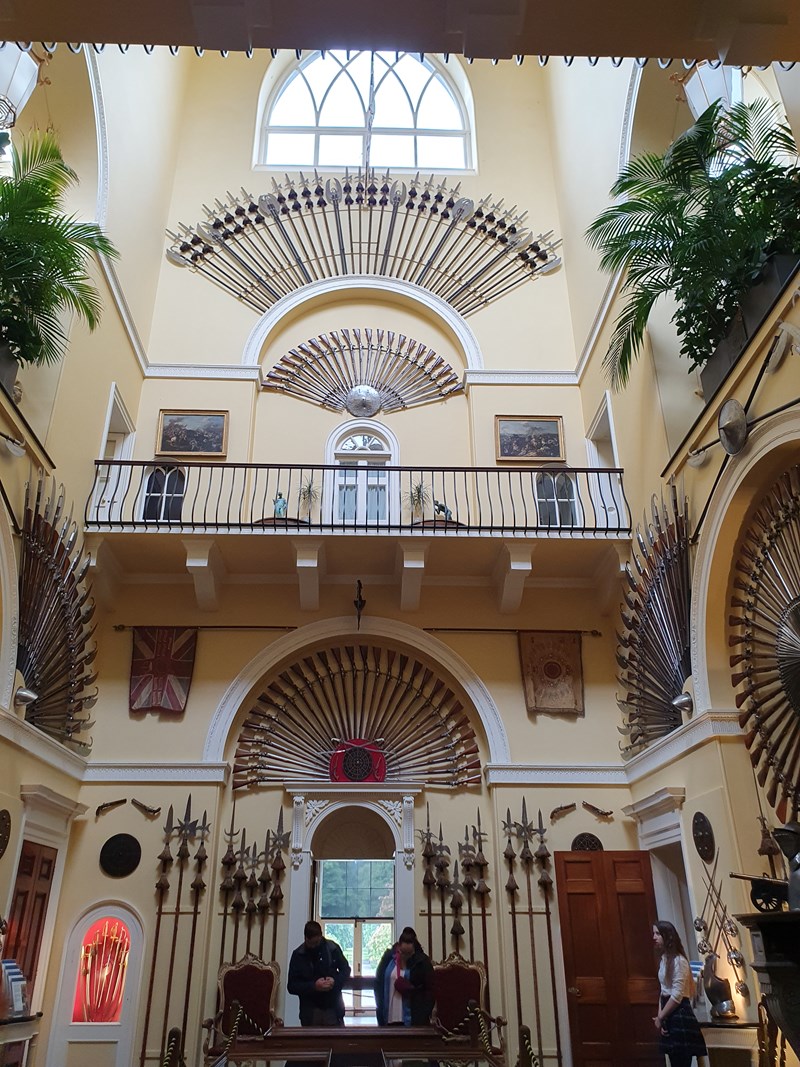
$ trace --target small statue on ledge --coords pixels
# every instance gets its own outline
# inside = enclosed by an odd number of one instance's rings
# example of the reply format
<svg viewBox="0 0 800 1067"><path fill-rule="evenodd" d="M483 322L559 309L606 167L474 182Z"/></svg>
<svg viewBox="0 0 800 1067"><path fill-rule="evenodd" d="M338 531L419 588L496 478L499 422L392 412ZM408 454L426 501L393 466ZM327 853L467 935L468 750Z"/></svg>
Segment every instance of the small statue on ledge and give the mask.
<svg viewBox="0 0 800 1067"><path fill-rule="evenodd" d="M273 512L275 518L283 519L286 518L287 512L287 502L282 493L279 491L273 501Z"/></svg>

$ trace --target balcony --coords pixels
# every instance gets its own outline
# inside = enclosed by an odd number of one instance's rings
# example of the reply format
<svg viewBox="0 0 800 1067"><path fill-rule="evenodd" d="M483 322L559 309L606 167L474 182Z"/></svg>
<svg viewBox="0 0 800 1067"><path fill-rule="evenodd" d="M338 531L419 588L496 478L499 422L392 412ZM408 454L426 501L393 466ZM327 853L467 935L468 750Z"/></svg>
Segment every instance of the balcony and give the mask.
<svg viewBox="0 0 800 1067"><path fill-rule="evenodd" d="M608 554L627 549L632 526L620 469L541 467L498 468L392 467L380 465L268 465L157 461L97 461L94 484L85 509L86 538L97 564L96 574L123 575L130 580L165 580L167 575L191 574L208 607L214 607L217 586L226 583L256 583L296 574L303 609L317 605L320 584L344 584L361 575L373 585L400 585L402 608L415 611L422 584L497 585L503 611L515 610L531 574L542 583L594 585Z"/></svg>
<svg viewBox="0 0 800 1067"><path fill-rule="evenodd" d="M197 462L96 461L95 480L85 509L86 530L146 532L281 534L350 534L459 537L490 536L625 538L630 535L631 524L620 469L576 468L417 468L384 466L221 464Z"/></svg>

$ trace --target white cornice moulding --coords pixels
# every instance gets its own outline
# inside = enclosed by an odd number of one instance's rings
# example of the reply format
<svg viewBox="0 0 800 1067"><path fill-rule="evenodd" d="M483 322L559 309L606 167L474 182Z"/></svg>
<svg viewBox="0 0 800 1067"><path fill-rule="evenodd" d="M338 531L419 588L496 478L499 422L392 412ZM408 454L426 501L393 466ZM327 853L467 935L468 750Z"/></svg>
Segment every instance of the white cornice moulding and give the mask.
<svg viewBox="0 0 800 1067"><path fill-rule="evenodd" d="M578 375L572 371L547 371L537 372L508 369L500 370L470 368L464 371L464 384L467 389L473 386L514 385L563 386L574 386L579 384Z"/></svg>
<svg viewBox="0 0 800 1067"><path fill-rule="evenodd" d="M503 784L524 785L578 785L627 786L628 782L625 766L612 764L560 765L504 764L494 763L486 763L484 770L486 781L490 786Z"/></svg>
<svg viewBox="0 0 800 1067"><path fill-rule="evenodd" d="M49 737L41 731L11 713L0 711L0 737L26 752L46 765L65 774L76 781L82 781L87 763L86 759L68 749L59 742Z"/></svg>
<svg viewBox="0 0 800 1067"><path fill-rule="evenodd" d="M351 797L360 798L375 796L381 798L392 796L414 796L423 791L423 785L416 783L410 783L395 785L384 782L360 783L345 782L340 784L298 780L294 781L287 779L284 783L284 790L292 796L306 799L320 797L339 799Z"/></svg>
<svg viewBox="0 0 800 1067"><path fill-rule="evenodd" d="M147 366L145 374L146 378L173 379L188 379L253 381L261 385L263 381L263 374L260 366L243 366L239 364L198 364L194 363L180 364L151 364Z"/></svg>
<svg viewBox="0 0 800 1067"><path fill-rule="evenodd" d="M738 712L706 712L652 744L644 751L631 758L625 766L628 783L634 784L663 769L693 750L714 740L741 740L742 734L738 720Z"/></svg>
<svg viewBox="0 0 800 1067"><path fill-rule="evenodd" d="M103 762L99 761L87 764L83 778L85 783L181 782L223 784L227 782L229 774L229 765L224 762L193 762L177 763L157 762L149 763Z"/></svg>

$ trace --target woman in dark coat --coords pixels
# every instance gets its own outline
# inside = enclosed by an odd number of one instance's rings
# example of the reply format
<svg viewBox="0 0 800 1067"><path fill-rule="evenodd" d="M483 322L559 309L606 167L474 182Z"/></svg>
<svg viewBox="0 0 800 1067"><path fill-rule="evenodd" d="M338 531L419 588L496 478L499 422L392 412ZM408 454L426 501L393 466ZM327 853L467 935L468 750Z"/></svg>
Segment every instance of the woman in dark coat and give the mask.
<svg viewBox="0 0 800 1067"><path fill-rule="evenodd" d="M659 920L653 928L653 940L656 950L660 955L658 975L660 986L659 1006L653 1021L658 1032L661 1052L668 1055L671 1067L690 1067L694 1057L707 1056L705 1041L691 1006L694 984L688 960L677 931L672 923Z"/></svg>
<svg viewBox="0 0 800 1067"><path fill-rule="evenodd" d="M434 1005L434 971L430 960L423 950L412 928L406 926L401 933L397 943L385 952L377 967L375 991L377 1021L379 1025L425 1026L429 1024Z"/></svg>

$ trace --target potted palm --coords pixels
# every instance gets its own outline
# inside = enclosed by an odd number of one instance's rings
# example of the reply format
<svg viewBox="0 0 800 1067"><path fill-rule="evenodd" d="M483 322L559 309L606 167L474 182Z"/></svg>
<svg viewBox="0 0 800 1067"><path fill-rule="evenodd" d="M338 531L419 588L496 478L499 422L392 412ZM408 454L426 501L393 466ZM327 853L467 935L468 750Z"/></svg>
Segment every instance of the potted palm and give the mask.
<svg viewBox="0 0 800 1067"><path fill-rule="evenodd" d="M610 193L620 199L597 217L586 232L590 244L601 252L601 265L606 271L625 271L622 293L627 299L618 315L604 364L614 389L626 385L632 363L641 349L650 313L658 298L671 291L679 305L673 318L680 342L680 353L689 360L689 369L705 366L736 320L745 294L764 277L765 267L781 253L791 254L795 263L800 252L800 176L795 143L789 128L778 119L775 105L763 99L750 104L739 103L727 110L719 101L709 107L686 132L677 138L664 155L644 154L632 160L620 174Z"/></svg>
<svg viewBox="0 0 800 1067"><path fill-rule="evenodd" d="M40 131L23 140L20 148L12 146L12 174L0 176L0 346L15 373L19 364L47 364L62 358L68 340L60 318L64 312L73 312L92 329L98 325L102 308L100 296L87 271L92 254L117 255L115 247L96 224L80 221L64 213L63 202L66 192L78 180L74 171L66 164L53 133Z"/></svg>

